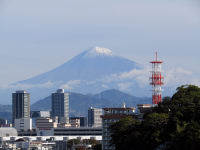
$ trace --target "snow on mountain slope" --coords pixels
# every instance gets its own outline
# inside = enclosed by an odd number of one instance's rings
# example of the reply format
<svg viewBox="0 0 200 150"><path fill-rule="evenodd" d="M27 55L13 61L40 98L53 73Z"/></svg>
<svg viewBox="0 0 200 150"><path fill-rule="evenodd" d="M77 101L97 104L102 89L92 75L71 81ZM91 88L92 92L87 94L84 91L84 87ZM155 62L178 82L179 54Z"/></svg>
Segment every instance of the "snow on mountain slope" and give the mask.
<svg viewBox="0 0 200 150"><path fill-rule="evenodd" d="M114 53L109 49L107 48L97 47L97 46L90 49L87 51L86 52L85 57L89 57L102 56L114 56Z"/></svg>

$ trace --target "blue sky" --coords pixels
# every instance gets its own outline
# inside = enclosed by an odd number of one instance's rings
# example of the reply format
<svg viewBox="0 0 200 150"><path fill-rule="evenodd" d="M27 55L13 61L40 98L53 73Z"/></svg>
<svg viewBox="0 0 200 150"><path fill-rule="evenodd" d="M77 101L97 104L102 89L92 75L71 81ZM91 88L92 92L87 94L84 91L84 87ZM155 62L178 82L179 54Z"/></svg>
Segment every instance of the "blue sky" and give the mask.
<svg viewBox="0 0 200 150"><path fill-rule="evenodd" d="M4 85L29 78L52 69L59 65L64 63L84 50L96 45L112 49L117 54L145 65L150 65L148 62L153 59L155 50L159 52L159 57L165 61L163 68L172 71L174 70L188 74L192 78L199 84L200 64L200 2L197 0L162 0L164 1L154 0L150 1L146 0L83 0L75 0L71 1L61 0L57 1L49 0L36 0L32 1L22 0L12 1L4 0L0 0L0 84Z"/></svg>

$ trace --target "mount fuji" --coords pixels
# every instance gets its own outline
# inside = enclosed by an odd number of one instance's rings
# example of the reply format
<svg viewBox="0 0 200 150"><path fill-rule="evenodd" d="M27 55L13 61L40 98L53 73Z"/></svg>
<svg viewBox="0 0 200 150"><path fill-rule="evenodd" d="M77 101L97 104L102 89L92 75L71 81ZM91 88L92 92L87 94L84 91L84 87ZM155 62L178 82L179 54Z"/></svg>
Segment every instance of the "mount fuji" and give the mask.
<svg viewBox="0 0 200 150"><path fill-rule="evenodd" d="M109 49L105 48L98 47L94 47L90 49L83 52L69 61L58 67L50 71L32 78L30 79L18 82L18 83L23 84L43 84L49 82L54 82L52 83L59 82L65 82L77 80L86 81L96 80L108 75L113 74L125 72L135 68L135 69L139 69L141 68L138 64L134 62L116 55Z"/></svg>
<svg viewBox="0 0 200 150"><path fill-rule="evenodd" d="M31 103L33 103L40 99L41 99L54 92L59 88L63 88L67 91L72 92L77 92L85 94L90 93L94 94L106 90L111 89L115 89L123 91L135 96L150 96L144 94L145 87L149 92L149 87L142 85L138 85L139 81L143 83L143 79L141 79L141 75L147 74L147 83L148 81L148 72L144 72L142 65L117 55L114 52L107 48L93 47L81 53L70 60L54 69L26 80L20 81L11 85L14 87L13 91L22 89L27 91L27 92L31 93Z"/></svg>

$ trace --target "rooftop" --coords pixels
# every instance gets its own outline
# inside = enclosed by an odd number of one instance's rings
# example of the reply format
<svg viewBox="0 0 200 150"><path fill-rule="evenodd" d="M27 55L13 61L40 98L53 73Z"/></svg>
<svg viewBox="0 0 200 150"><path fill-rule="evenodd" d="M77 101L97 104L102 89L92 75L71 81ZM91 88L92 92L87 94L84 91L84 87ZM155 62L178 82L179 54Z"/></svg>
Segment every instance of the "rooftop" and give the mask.
<svg viewBox="0 0 200 150"><path fill-rule="evenodd" d="M18 134L16 129L15 128L7 127L1 127L0 130L0 137L14 136L17 136Z"/></svg>

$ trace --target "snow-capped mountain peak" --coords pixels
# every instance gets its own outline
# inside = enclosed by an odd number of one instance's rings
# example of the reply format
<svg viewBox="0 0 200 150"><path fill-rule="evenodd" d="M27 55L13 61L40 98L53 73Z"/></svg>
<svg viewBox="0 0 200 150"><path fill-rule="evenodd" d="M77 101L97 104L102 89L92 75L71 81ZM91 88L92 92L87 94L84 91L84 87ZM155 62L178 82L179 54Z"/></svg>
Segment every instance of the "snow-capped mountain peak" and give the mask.
<svg viewBox="0 0 200 150"><path fill-rule="evenodd" d="M135 62L119 56L107 48L94 47L84 51L70 60L63 64L49 71L39 75L33 77L26 80L20 81L14 84L17 88L19 86L24 87L32 93L32 95L36 95L32 99L33 101L43 97L48 94L53 92L57 88L64 88L68 90L74 90L78 92L85 93L95 93L103 90L106 88L114 88L119 87L119 88L123 87L121 81L118 81L118 76L116 77L117 81L113 76L129 72L134 69L141 69L140 65ZM27 89L27 85L29 87L30 84L30 88ZM119 79L121 80L121 76ZM123 81L126 82L128 81Z"/></svg>
<svg viewBox="0 0 200 150"><path fill-rule="evenodd" d="M113 56L113 54L112 50L108 49L109 48L104 48L96 46L88 50L86 54L84 55L87 56Z"/></svg>

